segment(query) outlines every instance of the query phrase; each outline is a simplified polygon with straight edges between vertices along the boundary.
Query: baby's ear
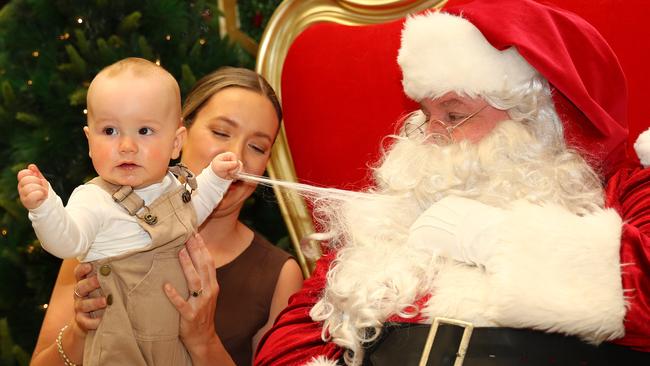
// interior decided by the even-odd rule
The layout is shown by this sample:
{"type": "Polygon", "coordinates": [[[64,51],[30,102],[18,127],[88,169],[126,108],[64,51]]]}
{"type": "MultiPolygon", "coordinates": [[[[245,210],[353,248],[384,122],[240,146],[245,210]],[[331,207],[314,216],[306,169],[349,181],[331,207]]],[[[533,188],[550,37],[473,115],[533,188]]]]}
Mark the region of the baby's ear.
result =
{"type": "Polygon", "coordinates": [[[173,159],[177,159],[180,155],[181,150],[185,139],[187,135],[187,131],[185,127],[181,125],[176,131],[173,149],[171,157],[173,159]]]}
{"type": "Polygon", "coordinates": [[[92,154],[90,140],[90,134],[88,126],[85,126],[84,125],[83,130],[88,142],[88,154],[90,158],[92,158],[92,154]]]}

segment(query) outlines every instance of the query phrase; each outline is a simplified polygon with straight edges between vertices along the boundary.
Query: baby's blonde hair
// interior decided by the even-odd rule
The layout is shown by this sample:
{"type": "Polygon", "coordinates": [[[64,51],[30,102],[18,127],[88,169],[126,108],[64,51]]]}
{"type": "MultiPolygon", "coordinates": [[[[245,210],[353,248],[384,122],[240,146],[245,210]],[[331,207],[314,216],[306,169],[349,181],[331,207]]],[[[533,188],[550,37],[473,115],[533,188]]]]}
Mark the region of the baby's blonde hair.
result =
{"type": "Polygon", "coordinates": [[[134,77],[147,77],[157,75],[167,79],[171,88],[171,92],[174,93],[175,99],[179,107],[179,114],[181,100],[180,93],[180,89],[174,76],[162,67],[152,62],[142,58],[134,57],[128,57],[107,66],[100,71],[91,82],[86,96],[88,113],[91,112],[90,98],[93,88],[97,81],[104,77],[110,78],[118,76],[127,72],[131,73],[134,77]]]}
{"type": "Polygon", "coordinates": [[[126,71],[130,71],[136,76],[145,76],[157,72],[161,72],[168,75],[173,78],[164,68],[152,62],[142,58],[134,57],[128,57],[114,63],[105,67],[98,73],[96,77],[100,75],[106,74],[106,76],[111,77],[116,76],[126,71]]]}

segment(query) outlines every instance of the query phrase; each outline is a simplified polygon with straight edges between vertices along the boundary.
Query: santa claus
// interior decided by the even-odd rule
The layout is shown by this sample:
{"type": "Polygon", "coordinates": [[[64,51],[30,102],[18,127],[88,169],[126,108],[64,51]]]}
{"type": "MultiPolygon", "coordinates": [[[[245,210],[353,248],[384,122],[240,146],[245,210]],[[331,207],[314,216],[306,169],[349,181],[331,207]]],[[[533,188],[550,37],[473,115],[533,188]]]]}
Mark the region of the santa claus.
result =
{"type": "Polygon", "coordinates": [[[327,251],[313,274],[260,343],[256,365],[388,365],[421,361],[447,365],[464,358],[466,365],[571,364],[626,364],[650,361],[650,190],[650,172],[626,164],[626,83],[618,61],[600,34],[584,20],[569,12],[529,0],[478,1],[440,12],[429,12],[406,19],[398,58],[406,94],[422,106],[410,116],[374,172],[376,184],[367,195],[354,199],[317,201],[315,211],[324,231],[331,235],[327,251]]]}

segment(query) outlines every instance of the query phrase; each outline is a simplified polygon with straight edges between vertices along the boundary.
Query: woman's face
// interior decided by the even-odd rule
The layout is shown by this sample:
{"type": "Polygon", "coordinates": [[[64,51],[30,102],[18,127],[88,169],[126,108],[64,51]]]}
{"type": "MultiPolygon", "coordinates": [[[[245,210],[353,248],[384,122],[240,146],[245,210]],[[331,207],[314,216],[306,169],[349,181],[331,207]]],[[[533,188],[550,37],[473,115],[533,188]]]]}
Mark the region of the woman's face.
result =
{"type": "MultiPolygon", "coordinates": [[[[215,94],[206,102],[195,116],[194,121],[188,129],[187,138],[182,151],[182,162],[188,166],[190,170],[198,174],[210,163],[213,157],[222,152],[230,151],[236,154],[243,164],[243,171],[251,174],[260,175],[264,173],[279,126],[279,122],[274,107],[267,97],[255,91],[239,87],[228,87],[215,94]]],[[[255,185],[236,180],[230,187],[223,199],[213,214],[221,216],[237,211],[242,207],[243,203],[255,190],[255,185]]]]}

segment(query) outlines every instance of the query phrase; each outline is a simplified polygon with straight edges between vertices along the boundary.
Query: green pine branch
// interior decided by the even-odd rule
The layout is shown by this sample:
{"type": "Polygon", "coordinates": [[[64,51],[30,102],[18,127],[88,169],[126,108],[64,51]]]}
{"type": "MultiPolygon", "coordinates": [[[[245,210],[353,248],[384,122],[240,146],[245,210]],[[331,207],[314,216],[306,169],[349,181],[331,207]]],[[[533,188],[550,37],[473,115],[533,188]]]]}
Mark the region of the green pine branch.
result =
{"type": "MultiPolygon", "coordinates": [[[[48,300],[61,261],[42,251],[34,234],[25,209],[20,205],[16,189],[16,173],[30,163],[36,163],[65,203],[73,188],[95,175],[87,153],[87,144],[82,129],[86,122],[85,108],[87,88],[94,75],[104,67],[119,59],[133,56],[158,61],[179,80],[183,95],[203,75],[223,65],[254,67],[254,58],[239,47],[220,37],[218,29],[218,13],[215,1],[171,0],[10,0],[0,11],[0,129],[5,134],[0,141],[0,230],[4,233],[0,238],[0,318],[7,319],[0,322],[0,365],[25,365],[29,357],[22,350],[32,351],[44,313],[43,306],[48,300]]],[[[258,199],[246,218],[257,225],[271,220],[273,227],[261,230],[274,241],[287,233],[277,231],[282,222],[276,208],[256,206],[263,201],[258,199]],[[267,216],[255,220],[260,213],[267,216]]]]}

